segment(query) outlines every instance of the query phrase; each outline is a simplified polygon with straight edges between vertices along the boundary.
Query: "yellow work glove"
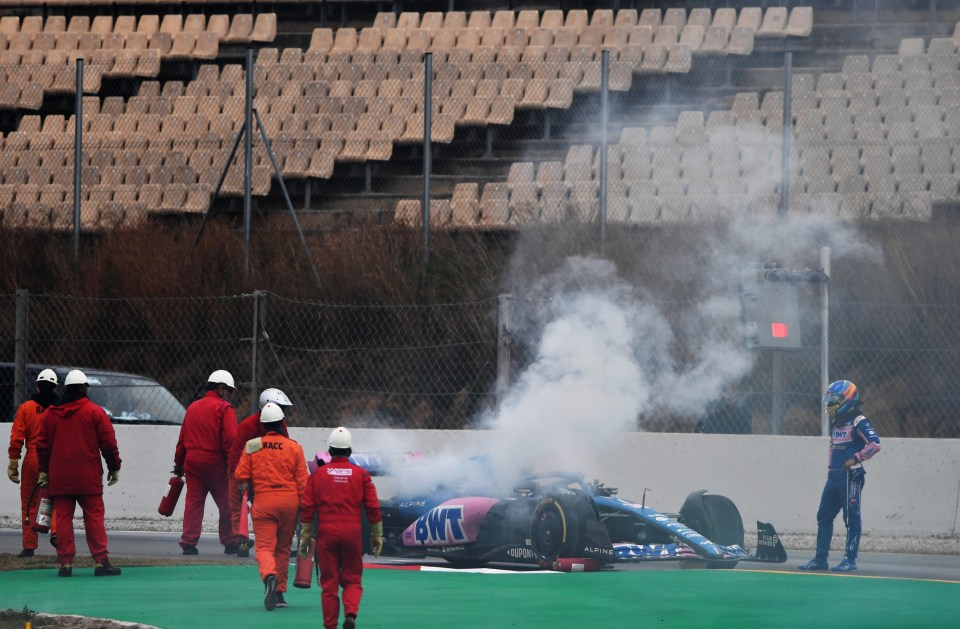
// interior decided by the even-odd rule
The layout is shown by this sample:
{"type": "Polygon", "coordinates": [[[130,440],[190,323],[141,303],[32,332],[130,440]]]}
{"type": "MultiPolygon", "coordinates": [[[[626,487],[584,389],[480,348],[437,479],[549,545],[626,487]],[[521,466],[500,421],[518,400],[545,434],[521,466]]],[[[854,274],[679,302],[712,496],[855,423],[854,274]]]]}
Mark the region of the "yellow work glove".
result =
{"type": "Polygon", "coordinates": [[[19,484],[20,480],[18,470],[19,465],[19,461],[15,459],[10,459],[8,467],[8,476],[11,481],[15,483],[19,484]]]}
{"type": "Polygon", "coordinates": [[[382,551],[383,545],[383,521],[371,524],[371,547],[375,557],[379,557],[382,551]]]}
{"type": "Polygon", "coordinates": [[[306,558],[309,557],[311,541],[313,530],[313,523],[301,523],[300,542],[299,541],[298,553],[300,557],[306,558]]]}
{"type": "Polygon", "coordinates": [[[108,486],[111,486],[115,484],[119,481],[119,470],[110,470],[107,475],[108,481],[108,486]]]}
{"type": "Polygon", "coordinates": [[[38,486],[43,488],[48,487],[49,483],[49,477],[47,472],[40,472],[38,479],[38,486]]]}

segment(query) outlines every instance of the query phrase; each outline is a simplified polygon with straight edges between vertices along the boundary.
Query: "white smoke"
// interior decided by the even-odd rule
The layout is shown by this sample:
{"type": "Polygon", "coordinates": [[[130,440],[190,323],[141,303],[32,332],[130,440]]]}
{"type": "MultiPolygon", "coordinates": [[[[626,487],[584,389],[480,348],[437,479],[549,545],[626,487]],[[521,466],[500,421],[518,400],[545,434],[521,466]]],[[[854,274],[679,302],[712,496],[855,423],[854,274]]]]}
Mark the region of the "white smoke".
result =
{"type": "MultiPolygon", "coordinates": [[[[541,261],[556,257],[570,242],[542,234],[536,246],[527,246],[522,236],[512,264],[509,290],[514,296],[513,330],[530,350],[529,360],[497,407],[475,421],[485,438],[486,461],[477,464],[468,453],[444,451],[430,456],[424,464],[410,467],[405,479],[417,491],[429,491],[432,480],[439,478],[504,492],[524,473],[579,469],[588,457],[593,468],[616,449],[622,432],[638,430],[638,418],[651,413],[692,418],[702,416],[708,404],[752,370],[757,356],[743,345],[738,272],[749,265],[777,263],[786,268],[807,269],[819,267],[821,246],[830,246],[834,261],[848,256],[879,261],[878,249],[864,242],[855,227],[826,212],[777,216],[781,172],[779,130],[731,128],[725,130],[738,139],[741,175],[750,213],[743,207],[745,196],[717,197],[716,213],[733,219],[717,231],[704,230],[699,251],[669,251],[656,263],[685,277],[688,293],[685,305],[667,304],[640,280],[629,278],[610,260],[574,256],[566,258],[554,271],[535,276],[541,261]],[[724,207],[724,200],[737,202],[735,207],[724,207]]],[[[795,182],[802,165],[794,158],[788,166],[795,182]]]]}
{"type": "Polygon", "coordinates": [[[495,412],[482,420],[482,425],[497,435],[490,468],[499,476],[493,480],[506,483],[524,470],[568,469],[586,453],[601,454],[614,448],[619,433],[635,429],[638,415],[650,407],[664,363],[672,335],[665,319],[651,306],[640,299],[632,287],[617,276],[612,262],[597,259],[567,258],[561,269],[532,289],[526,305],[535,307],[534,318],[543,320],[532,361],[516,381],[495,412]]]}

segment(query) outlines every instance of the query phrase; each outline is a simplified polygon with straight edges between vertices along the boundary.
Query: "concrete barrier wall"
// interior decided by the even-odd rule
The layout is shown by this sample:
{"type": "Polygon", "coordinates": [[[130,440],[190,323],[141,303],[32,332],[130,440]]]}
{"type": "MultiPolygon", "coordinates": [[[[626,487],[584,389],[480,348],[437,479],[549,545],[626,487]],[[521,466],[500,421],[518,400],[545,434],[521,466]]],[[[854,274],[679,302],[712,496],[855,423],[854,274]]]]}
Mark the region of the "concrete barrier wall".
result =
{"type": "MultiPolygon", "coordinates": [[[[827,440],[822,437],[794,437],[644,433],[625,433],[611,454],[601,457],[585,454],[582,460],[567,460],[556,468],[581,472],[589,479],[597,479],[620,490],[619,496],[639,501],[646,487],[646,504],[670,513],[677,511],[688,493],[699,488],[730,497],[738,505],[748,529],[754,519],[771,522],[783,533],[816,533],[815,515],[826,474],[827,440]]],[[[883,450],[869,463],[863,503],[864,534],[901,537],[956,536],[960,509],[960,440],[883,439],[883,450]]],[[[117,426],[117,436],[123,463],[120,483],[104,489],[107,517],[143,519],[145,529],[164,519],[156,511],[170,474],[179,428],[166,426],[117,426]]],[[[353,430],[355,450],[432,453],[442,451],[466,457],[487,451],[489,433],[478,431],[397,431],[353,430]]],[[[0,516],[17,521],[20,513],[19,487],[5,479],[0,482],[0,516]]],[[[302,444],[308,456],[325,447],[328,428],[293,428],[290,435],[302,444]]],[[[11,423],[0,424],[0,444],[8,445],[11,423]]],[[[394,492],[389,479],[376,481],[384,497],[394,492]]],[[[216,521],[213,501],[208,499],[205,521],[216,521]]],[[[182,519],[183,497],[172,519],[182,519]]],[[[529,448],[549,448],[549,443],[531,443],[529,448]]]]}

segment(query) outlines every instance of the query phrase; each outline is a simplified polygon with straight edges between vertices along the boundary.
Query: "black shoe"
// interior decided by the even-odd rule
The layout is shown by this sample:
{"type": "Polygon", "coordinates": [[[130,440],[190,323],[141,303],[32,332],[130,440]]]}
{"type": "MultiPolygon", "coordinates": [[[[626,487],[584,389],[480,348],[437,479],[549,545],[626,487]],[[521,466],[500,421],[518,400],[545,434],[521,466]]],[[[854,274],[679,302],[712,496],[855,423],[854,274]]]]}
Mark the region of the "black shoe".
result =
{"type": "Polygon", "coordinates": [[[283,593],[278,591],[276,594],[276,608],[284,608],[288,606],[284,598],[283,593]]]}
{"type": "Polygon", "coordinates": [[[117,576],[121,574],[121,569],[110,564],[108,560],[102,564],[97,564],[95,567],[95,576],[99,577],[104,576],[117,576]]]}
{"type": "Polygon", "coordinates": [[[182,547],[183,551],[183,555],[198,555],[199,551],[195,545],[184,545],[182,547]]]}
{"type": "Polygon", "coordinates": [[[24,558],[33,557],[35,553],[34,549],[30,549],[24,548],[18,553],[17,557],[24,558]]]}
{"type": "Polygon", "coordinates": [[[239,547],[238,545],[231,544],[224,546],[224,554],[231,555],[235,555],[238,553],[239,547]]]}
{"type": "Polygon", "coordinates": [[[249,547],[245,542],[238,545],[238,549],[236,553],[237,557],[244,558],[249,557],[249,547]]]}
{"type": "Polygon", "coordinates": [[[356,616],[352,615],[347,615],[344,621],[343,625],[343,629],[354,629],[356,626],[356,616]]]}
{"type": "Polygon", "coordinates": [[[72,577],[72,564],[64,564],[59,568],[58,573],[58,577],[72,577]]]}
{"type": "Polygon", "coordinates": [[[51,534],[49,539],[49,543],[55,548],[57,547],[57,538],[56,534],[51,534]]]}
{"type": "Polygon", "coordinates": [[[277,605],[277,594],[276,590],[278,583],[276,575],[269,575],[265,581],[266,588],[265,591],[264,606],[267,611],[271,611],[275,609],[277,605]]]}

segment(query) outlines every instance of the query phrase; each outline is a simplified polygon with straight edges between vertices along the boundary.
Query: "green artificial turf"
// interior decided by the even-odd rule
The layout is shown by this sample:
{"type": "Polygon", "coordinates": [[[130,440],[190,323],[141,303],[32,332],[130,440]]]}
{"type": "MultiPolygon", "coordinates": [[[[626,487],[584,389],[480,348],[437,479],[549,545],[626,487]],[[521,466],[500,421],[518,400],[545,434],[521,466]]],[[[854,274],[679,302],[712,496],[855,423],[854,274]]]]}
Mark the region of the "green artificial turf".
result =
{"type": "MultiPolygon", "coordinates": [[[[836,575],[718,570],[617,570],[594,573],[523,573],[487,574],[368,569],[364,573],[364,593],[357,627],[739,627],[960,627],[960,583],[836,575]]],[[[208,627],[246,628],[272,626],[321,627],[320,592],[316,584],[307,590],[293,588],[291,572],[288,608],[265,612],[262,587],[254,564],[239,566],[158,567],[126,568],[120,577],[94,578],[92,569],[77,569],[71,579],[57,578],[55,570],[23,570],[0,573],[0,608],[103,617],[158,626],[166,629],[208,627]]]]}

